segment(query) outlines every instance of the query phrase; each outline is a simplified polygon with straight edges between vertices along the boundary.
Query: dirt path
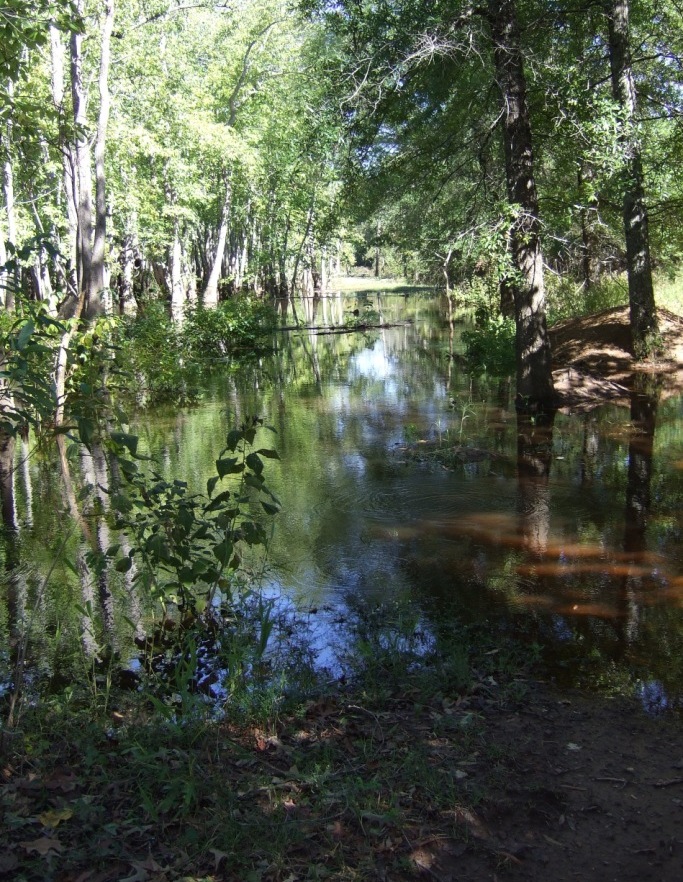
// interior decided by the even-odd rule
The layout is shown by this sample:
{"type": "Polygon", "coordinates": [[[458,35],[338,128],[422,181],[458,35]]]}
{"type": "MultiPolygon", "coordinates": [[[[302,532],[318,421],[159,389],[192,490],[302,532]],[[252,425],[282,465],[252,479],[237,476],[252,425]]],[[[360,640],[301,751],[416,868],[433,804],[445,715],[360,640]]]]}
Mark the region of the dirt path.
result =
{"type": "Polygon", "coordinates": [[[435,872],[434,878],[480,880],[511,879],[538,882],[637,880],[657,882],[683,879],[683,743],[679,719],[647,717],[639,707],[621,699],[605,700],[574,694],[562,697],[539,683],[523,703],[502,713],[486,714],[487,737],[500,749],[499,787],[492,786],[479,811],[486,834],[459,857],[457,872],[435,872]],[[488,866],[481,865],[488,851],[488,866]]]}

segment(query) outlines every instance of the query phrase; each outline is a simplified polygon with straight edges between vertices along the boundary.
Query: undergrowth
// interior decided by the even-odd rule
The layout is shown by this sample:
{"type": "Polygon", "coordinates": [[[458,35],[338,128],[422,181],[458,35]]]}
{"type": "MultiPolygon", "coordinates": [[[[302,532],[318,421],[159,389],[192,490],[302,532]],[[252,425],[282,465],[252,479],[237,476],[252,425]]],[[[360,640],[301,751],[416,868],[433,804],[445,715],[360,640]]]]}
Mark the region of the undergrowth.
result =
{"type": "MultiPolygon", "coordinates": [[[[477,649],[468,644],[468,629],[443,629],[431,635],[412,604],[357,609],[349,625],[355,647],[345,673],[328,682],[310,682],[305,690],[281,690],[278,702],[262,714],[255,685],[247,689],[241,711],[226,701],[222,715],[191,699],[168,701],[166,710],[147,692],[112,691],[108,705],[91,706],[84,695],[53,696],[27,710],[20,726],[4,744],[5,780],[1,797],[6,829],[4,864],[19,882],[68,878],[125,879],[155,878],[200,880],[373,879],[379,857],[392,875],[418,872],[413,845],[428,834],[466,843],[477,834],[476,806],[496,772],[485,739],[482,710],[508,701],[500,683],[522,684],[518,670],[502,667],[503,653],[489,651],[490,633],[477,649]],[[251,695],[251,713],[243,713],[251,695]]],[[[174,686],[192,693],[192,678],[179,671],[174,686]]],[[[180,659],[197,659],[197,653],[188,652],[187,631],[180,659]]]]}

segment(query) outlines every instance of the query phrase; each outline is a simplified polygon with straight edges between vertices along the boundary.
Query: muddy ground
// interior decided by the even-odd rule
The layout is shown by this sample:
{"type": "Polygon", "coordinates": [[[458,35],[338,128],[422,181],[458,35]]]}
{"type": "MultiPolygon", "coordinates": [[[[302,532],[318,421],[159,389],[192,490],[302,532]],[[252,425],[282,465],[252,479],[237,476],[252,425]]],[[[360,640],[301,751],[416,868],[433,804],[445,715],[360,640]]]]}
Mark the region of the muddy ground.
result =
{"type": "Polygon", "coordinates": [[[486,738],[499,747],[499,786],[487,785],[487,794],[471,822],[472,838],[467,846],[446,844],[442,853],[433,846],[431,864],[425,871],[429,878],[443,880],[532,880],[538,882],[637,880],[644,882],[683,880],[683,742],[680,718],[669,716],[651,718],[629,701],[555,692],[550,686],[535,683],[525,701],[500,713],[485,713],[486,738]]]}

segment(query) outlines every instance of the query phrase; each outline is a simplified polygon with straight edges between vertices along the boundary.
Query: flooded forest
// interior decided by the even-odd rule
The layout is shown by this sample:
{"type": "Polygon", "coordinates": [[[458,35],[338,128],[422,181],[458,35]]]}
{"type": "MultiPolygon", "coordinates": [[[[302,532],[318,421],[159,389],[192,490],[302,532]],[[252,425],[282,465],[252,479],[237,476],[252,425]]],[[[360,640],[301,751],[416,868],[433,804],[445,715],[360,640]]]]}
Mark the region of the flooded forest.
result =
{"type": "Polygon", "coordinates": [[[534,0],[441,3],[249,0],[189,4],[157,0],[10,0],[0,12],[0,515],[0,879],[96,882],[495,879],[679,879],[683,871],[678,824],[683,696],[683,224],[683,18],[676,4],[613,0],[577,9],[534,0]]]}

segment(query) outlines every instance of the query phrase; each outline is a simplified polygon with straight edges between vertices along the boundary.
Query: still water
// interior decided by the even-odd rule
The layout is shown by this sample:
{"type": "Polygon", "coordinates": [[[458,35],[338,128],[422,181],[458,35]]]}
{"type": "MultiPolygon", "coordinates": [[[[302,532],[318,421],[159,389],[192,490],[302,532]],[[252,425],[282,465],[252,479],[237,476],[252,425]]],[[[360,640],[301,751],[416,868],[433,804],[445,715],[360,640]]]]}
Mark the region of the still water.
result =
{"type": "MultiPolygon", "coordinates": [[[[320,664],[332,668],[345,642],[345,623],[357,608],[399,609],[408,601],[419,613],[419,628],[427,633],[455,619],[501,629],[538,648],[548,675],[562,683],[633,690],[652,708],[678,705],[683,691],[683,415],[681,397],[651,391],[622,406],[608,405],[583,413],[558,413],[551,427],[517,424],[509,378],[469,377],[460,364],[462,324],[447,322],[444,300],[424,292],[336,295],[296,305],[301,323],[334,332],[346,321],[386,326],[341,334],[305,329],[276,333],[273,354],[214,376],[199,407],[141,416],[136,429],[145,448],[158,457],[165,473],[203,491],[228,430],[246,417],[258,416],[278,431],[272,442],[282,459],[267,463],[268,484],[282,502],[259,579],[266,595],[299,610],[308,620],[320,664]],[[447,458],[434,455],[440,445],[447,458]]],[[[58,506],[53,501],[55,477],[33,461],[17,474],[17,520],[26,552],[38,555],[36,537],[64,528],[58,506]]],[[[44,639],[45,666],[54,664],[54,640],[44,639]]],[[[48,633],[67,622],[53,611],[48,633]]],[[[1,627],[10,629],[8,603],[3,604],[1,627]]],[[[131,619],[130,603],[116,615],[131,619]]]]}

